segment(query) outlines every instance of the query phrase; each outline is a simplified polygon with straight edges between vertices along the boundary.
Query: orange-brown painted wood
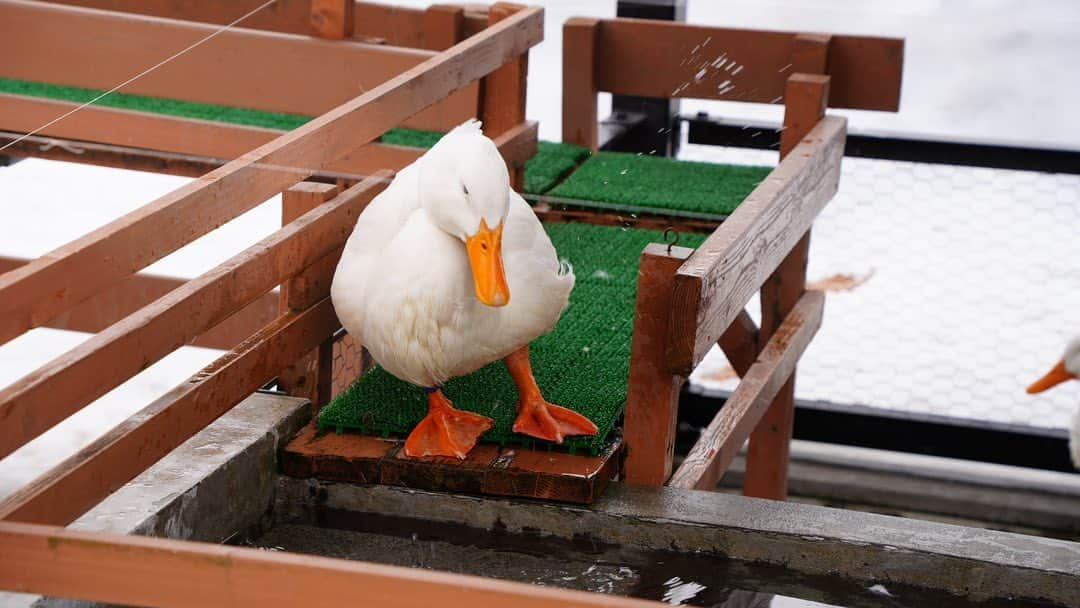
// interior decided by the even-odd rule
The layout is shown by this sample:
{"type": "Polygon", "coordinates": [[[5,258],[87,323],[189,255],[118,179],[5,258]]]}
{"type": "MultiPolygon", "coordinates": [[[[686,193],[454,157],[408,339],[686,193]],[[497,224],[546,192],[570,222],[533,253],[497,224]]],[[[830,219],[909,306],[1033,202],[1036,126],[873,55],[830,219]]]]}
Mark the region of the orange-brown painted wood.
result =
{"type": "MultiPolygon", "coordinates": [[[[332,339],[328,334],[319,346],[290,364],[278,374],[278,388],[290,395],[309,399],[315,413],[331,399],[333,344],[332,339]]],[[[304,269],[282,285],[280,292],[280,309],[282,314],[304,310],[320,300],[329,297],[333,272],[341,254],[341,248],[335,248],[330,254],[304,269]]],[[[287,225],[337,195],[341,188],[334,185],[308,182],[302,182],[282,193],[282,226],[287,225]]]]}
{"type": "Polygon", "coordinates": [[[0,588],[116,604],[158,606],[214,606],[226,601],[237,606],[336,608],[343,606],[390,606],[398,608],[475,608],[479,606],[513,606],[519,608],[592,607],[642,607],[663,605],[656,602],[434,571],[246,548],[164,539],[67,530],[57,527],[2,522],[0,526],[0,544],[5,548],[0,564],[0,588]]]}
{"type": "Polygon", "coordinates": [[[794,370],[797,362],[820,326],[825,296],[820,292],[806,292],[767,343],[756,361],[749,369],[725,404],[705,430],[673,476],[668,485],[679,488],[713,490],[720,479],[773,400],[794,370]]]}
{"type": "MultiPolygon", "coordinates": [[[[341,41],[330,41],[304,36],[245,29],[230,29],[124,87],[121,92],[190,101],[306,115],[320,115],[433,57],[432,51],[341,41]]],[[[219,29],[210,25],[19,0],[0,0],[0,23],[5,24],[0,41],[0,76],[107,90],[219,29]]],[[[477,88],[472,85],[402,123],[406,126],[443,131],[475,115],[477,88]]]]}
{"type": "MultiPolygon", "coordinates": [[[[49,321],[46,327],[90,333],[97,333],[187,282],[187,280],[174,277],[140,273],[130,277],[49,321]]],[[[278,294],[273,292],[265,294],[212,328],[202,333],[192,341],[191,345],[207,348],[225,350],[231,349],[278,316],[278,294]]],[[[0,274],[13,270],[27,264],[29,260],[0,256],[0,274]]]]}
{"type": "Polygon", "coordinates": [[[723,333],[717,343],[725,354],[731,366],[740,377],[744,376],[757,357],[760,341],[759,329],[744,308],[731,324],[723,333]]]}
{"type": "Polygon", "coordinates": [[[449,5],[432,5],[423,12],[421,32],[422,36],[421,47],[431,50],[443,50],[450,47],[464,39],[465,11],[464,7],[449,5]]]}
{"type": "MultiPolygon", "coordinates": [[[[528,52],[512,59],[497,70],[485,77],[481,84],[479,107],[478,113],[483,125],[484,134],[494,138],[525,122],[526,100],[526,86],[528,66],[528,52]]],[[[489,8],[489,25],[492,25],[524,9],[521,5],[499,2],[489,8]]],[[[510,183],[515,190],[522,191],[524,184],[524,163],[509,165],[510,183]]]]}
{"type": "Polygon", "coordinates": [[[310,4],[309,21],[312,35],[322,38],[334,40],[344,40],[352,37],[355,25],[355,0],[309,0],[310,4]]]}
{"type": "Polygon", "coordinates": [[[575,17],[566,21],[563,27],[563,58],[562,141],[587,147],[594,151],[598,148],[597,100],[598,88],[598,57],[600,41],[600,19],[575,17]]]}
{"type": "Polygon", "coordinates": [[[307,310],[282,316],[235,349],[34,481],[20,489],[0,503],[0,519],[59,525],[66,525],[216,419],[268,381],[283,367],[320,343],[336,327],[337,319],[328,299],[307,310]]]}
{"type": "Polygon", "coordinates": [[[818,123],[796,147],[696,251],[678,271],[673,302],[672,327],[667,349],[668,367],[674,373],[689,374],[741,312],[749,300],[792,249],[837,190],[846,131],[846,120],[835,117],[828,117],[818,123]]]}
{"type": "MultiPolygon", "coordinates": [[[[800,59],[796,40],[809,35],[790,32],[721,28],[651,20],[611,19],[600,21],[600,43],[597,47],[597,85],[599,90],[621,94],[654,97],[678,97],[773,103],[780,103],[784,96],[786,78],[793,73],[793,60],[800,59]]],[[[831,107],[895,111],[899,106],[903,61],[904,40],[890,38],[832,35],[827,58],[828,73],[832,78],[831,107]]]]}
{"type": "Polygon", "coordinates": [[[479,444],[462,460],[441,457],[411,458],[404,455],[401,439],[385,439],[353,433],[317,432],[313,425],[301,430],[278,455],[282,472],[290,476],[353,483],[394,485],[435,491],[477,493],[542,499],[585,504],[594,502],[618,471],[621,443],[617,440],[608,445],[599,455],[571,454],[543,449],[525,449],[519,446],[502,448],[493,444],[479,444]]]}
{"type": "Polygon", "coordinates": [[[669,323],[673,302],[672,298],[676,271],[692,254],[693,250],[681,247],[672,247],[669,252],[667,245],[654,243],[647,246],[641,256],[638,274],[634,325],[632,337],[629,383],[624,420],[624,440],[628,449],[623,478],[630,483],[655,486],[663,485],[672,471],[679,396],[684,377],[670,372],[665,360],[664,345],[668,342],[669,323]]]}
{"type": "MultiPolygon", "coordinates": [[[[795,370],[778,393],[752,434],[748,448],[744,492],[748,496],[783,500],[787,494],[790,441],[793,433],[795,370]]],[[[765,341],[776,331],[805,291],[810,235],[808,229],[764,284],[761,291],[762,322],[760,340],[765,341]]],[[[796,73],[789,78],[785,95],[785,116],[780,152],[782,160],[793,153],[801,139],[824,117],[829,95],[831,77],[818,74],[796,73]]],[[[823,67],[825,52],[831,42],[827,39],[803,40],[802,62],[807,69],[819,69],[823,67]]]]}
{"type": "Polygon", "coordinates": [[[0,344],[44,322],[90,296],[299,181],[305,175],[267,167],[301,167],[314,172],[373,139],[408,116],[501,66],[542,39],[543,14],[541,9],[526,9],[323,115],[195,181],[15,271],[0,277],[0,344]]]}
{"type": "Polygon", "coordinates": [[[127,317],[0,391],[0,458],[7,455],[170,352],[187,343],[202,331],[217,324],[291,276],[321,259],[344,244],[362,210],[388,183],[388,174],[380,174],[352,187],[329,204],[317,208],[208,272],[127,317]]]}

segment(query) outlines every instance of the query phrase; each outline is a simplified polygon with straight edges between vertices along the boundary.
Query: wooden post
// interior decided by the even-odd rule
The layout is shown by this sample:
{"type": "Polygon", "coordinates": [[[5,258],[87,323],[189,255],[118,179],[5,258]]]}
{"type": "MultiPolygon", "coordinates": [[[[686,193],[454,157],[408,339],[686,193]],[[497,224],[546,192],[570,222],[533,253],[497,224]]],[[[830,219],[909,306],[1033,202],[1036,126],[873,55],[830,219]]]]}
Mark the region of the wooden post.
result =
{"type": "Polygon", "coordinates": [[[463,39],[464,35],[465,15],[465,10],[462,6],[444,5],[433,5],[424,10],[422,21],[422,40],[423,48],[436,51],[441,51],[449,48],[463,39]]]}
{"type": "Polygon", "coordinates": [[[675,247],[654,243],[648,245],[641,256],[638,277],[627,402],[624,417],[624,441],[627,447],[627,457],[624,470],[624,480],[630,483],[655,486],[663,485],[672,472],[679,392],[685,379],[668,371],[665,346],[668,340],[675,273],[692,253],[692,249],[675,247]]]}
{"type": "MultiPolygon", "coordinates": [[[[278,379],[279,389],[291,395],[309,399],[315,412],[329,401],[332,391],[333,343],[329,337],[319,347],[303,356],[280,373],[278,379]]],[[[302,271],[281,286],[279,305],[280,313],[300,312],[329,296],[334,269],[341,250],[336,254],[330,255],[302,271]]],[[[282,226],[286,225],[321,204],[336,196],[340,190],[338,186],[312,182],[301,182],[282,193],[282,226]]]]}
{"type": "Polygon", "coordinates": [[[600,22],[596,19],[575,17],[566,21],[563,28],[563,80],[562,141],[584,146],[595,152],[598,148],[597,87],[596,65],[600,28],[600,22]]]}
{"type": "MultiPolygon", "coordinates": [[[[787,477],[794,413],[794,394],[795,372],[781,389],[750,437],[743,491],[748,496],[783,500],[787,494],[787,477]]],[[[762,321],[760,329],[759,344],[766,344],[805,291],[810,234],[808,230],[764,284],[761,291],[762,321]]],[[[796,73],[788,79],[785,95],[785,115],[780,154],[783,159],[817,123],[824,115],[828,98],[829,76],[796,73]]],[[[825,51],[820,50],[815,54],[804,50],[802,57],[816,57],[817,65],[824,68],[825,51]]]]}
{"type": "Polygon", "coordinates": [[[310,7],[309,19],[312,35],[317,37],[336,40],[347,39],[353,37],[355,19],[354,14],[355,0],[310,0],[310,7]]]}
{"type": "MultiPolygon", "coordinates": [[[[493,139],[525,121],[526,101],[526,86],[528,66],[528,53],[524,52],[481,80],[479,113],[485,135],[493,139]]],[[[491,5],[488,16],[490,26],[516,13],[524,6],[501,2],[491,5]]],[[[508,162],[511,187],[520,192],[524,186],[524,163],[508,162]]]]}

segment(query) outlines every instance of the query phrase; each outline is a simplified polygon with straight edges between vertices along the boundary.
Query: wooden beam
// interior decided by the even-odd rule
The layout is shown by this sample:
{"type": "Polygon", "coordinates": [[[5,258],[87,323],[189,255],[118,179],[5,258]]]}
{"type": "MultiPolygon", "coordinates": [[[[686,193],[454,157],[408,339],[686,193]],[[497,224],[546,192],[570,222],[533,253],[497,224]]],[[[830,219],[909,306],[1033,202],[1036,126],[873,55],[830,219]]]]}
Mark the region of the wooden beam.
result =
{"type": "MultiPolygon", "coordinates": [[[[185,284],[187,280],[174,277],[149,274],[136,274],[49,321],[46,326],[51,328],[91,333],[97,333],[173,290],[185,284]]],[[[268,292],[212,328],[200,334],[189,343],[194,346],[224,350],[230,350],[278,316],[278,293],[268,292]]],[[[27,264],[29,260],[0,256],[0,275],[27,264]]]]}
{"type": "Polygon", "coordinates": [[[820,326],[824,304],[824,294],[820,292],[806,292],[767,343],[755,363],[751,366],[727,401],[690,451],[667,485],[688,489],[713,490],[716,485],[776,395],[787,381],[802,354],[820,326]]]}
{"type": "Polygon", "coordinates": [[[446,5],[432,5],[423,11],[421,34],[423,48],[434,50],[442,50],[450,47],[464,39],[465,10],[462,6],[446,5]]]}
{"type": "Polygon", "coordinates": [[[495,69],[542,39],[543,9],[526,9],[356,98],[195,181],[52,252],[21,269],[0,277],[0,344],[44,322],[113,283],[129,275],[249,209],[304,178],[293,170],[276,170],[267,167],[299,167],[315,172],[381,134],[408,116],[495,69]]]}
{"type": "MultiPolygon", "coordinates": [[[[528,52],[512,59],[482,80],[478,113],[483,125],[484,133],[489,137],[494,138],[525,122],[527,74],[528,70],[528,52]]],[[[521,5],[500,2],[492,5],[489,11],[489,26],[513,15],[523,9],[521,5]]],[[[524,186],[524,164],[509,166],[510,184],[513,189],[520,192],[524,186]]]]}
{"type": "MultiPolygon", "coordinates": [[[[304,36],[236,28],[222,33],[124,87],[121,92],[180,100],[314,116],[321,114],[434,57],[431,51],[345,41],[332,42],[304,36]]],[[[0,76],[103,90],[107,90],[219,29],[212,25],[18,0],[0,0],[0,22],[4,23],[4,35],[0,37],[0,76]]],[[[410,112],[404,126],[444,131],[475,115],[477,93],[475,85],[459,91],[413,118],[410,112]]]]}
{"type": "Polygon", "coordinates": [[[687,376],[740,313],[753,294],[760,287],[809,228],[811,224],[837,190],[846,131],[846,120],[827,116],[797,146],[695,252],[680,269],[676,278],[671,336],[667,352],[669,370],[687,376]]]}
{"type": "Polygon", "coordinates": [[[221,358],[43,475],[0,502],[0,519],[60,525],[67,525],[213,421],[267,382],[282,368],[316,346],[333,332],[339,322],[328,299],[306,311],[284,315],[221,358]]]}
{"type": "MultiPolygon", "coordinates": [[[[793,51],[798,37],[807,35],[790,32],[721,28],[660,21],[623,18],[599,21],[603,43],[597,47],[596,70],[599,90],[621,94],[663,98],[676,97],[779,103],[784,96],[786,79],[792,72],[793,51]],[[727,64],[732,61],[736,64],[729,69],[727,64]]],[[[899,107],[904,45],[903,39],[837,35],[831,37],[828,54],[828,74],[833,78],[831,107],[893,111],[899,107]]]]}
{"type": "Polygon", "coordinates": [[[623,435],[628,450],[623,476],[626,482],[642,485],[661,486],[672,472],[679,393],[685,378],[671,373],[667,368],[663,346],[667,342],[675,273],[694,250],[685,248],[653,243],[646,247],[640,259],[631,350],[629,381],[623,435]]]}
{"type": "Polygon", "coordinates": [[[740,377],[744,376],[756,359],[760,342],[760,334],[758,328],[744,308],[717,341],[731,365],[731,366],[740,377]]]}
{"type": "Polygon", "coordinates": [[[246,548],[165,539],[78,531],[30,524],[0,523],[0,544],[5,548],[0,564],[0,588],[115,604],[159,606],[214,606],[226,601],[237,606],[336,608],[344,605],[389,606],[400,608],[473,608],[486,605],[525,608],[579,607],[632,608],[664,605],[657,602],[434,571],[246,548]]]}
{"type": "MultiPolygon", "coordinates": [[[[744,495],[781,500],[786,499],[790,446],[794,422],[795,371],[778,393],[752,435],[748,449],[744,495]]],[[[760,340],[766,341],[779,326],[805,291],[810,239],[809,228],[761,288],[762,325],[760,340]]],[[[789,78],[785,98],[785,118],[780,150],[781,160],[790,155],[804,136],[824,117],[828,102],[830,77],[818,74],[796,73],[789,78]]],[[[802,62],[807,69],[821,69],[829,41],[825,39],[803,41],[802,62]]]]}
{"type": "Polygon", "coordinates": [[[129,316],[0,391],[0,420],[8,422],[0,426],[0,458],[7,455],[159,359],[226,318],[300,270],[313,264],[344,244],[362,210],[388,183],[388,174],[381,174],[354,186],[329,203],[314,210],[213,269],[129,316]]]}
{"type": "Polygon", "coordinates": [[[563,28],[563,93],[562,116],[562,141],[587,147],[594,152],[598,149],[598,123],[597,119],[598,69],[597,65],[600,42],[600,19],[574,17],[567,20],[563,28]]]}
{"type": "Polygon", "coordinates": [[[322,38],[333,40],[344,40],[353,37],[355,22],[355,0],[310,0],[309,22],[312,35],[322,38]]]}

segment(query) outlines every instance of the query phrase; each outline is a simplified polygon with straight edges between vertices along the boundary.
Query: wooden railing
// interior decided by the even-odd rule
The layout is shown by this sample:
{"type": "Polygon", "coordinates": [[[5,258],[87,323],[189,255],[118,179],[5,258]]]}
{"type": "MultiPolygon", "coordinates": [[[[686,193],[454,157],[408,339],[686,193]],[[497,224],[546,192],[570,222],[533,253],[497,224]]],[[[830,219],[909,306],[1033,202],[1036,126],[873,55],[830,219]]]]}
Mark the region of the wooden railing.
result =
{"type": "Polygon", "coordinates": [[[750,439],[744,488],[747,495],[780,499],[786,497],[788,457],[794,410],[795,365],[821,323],[824,297],[805,290],[810,225],[837,191],[846,130],[844,119],[825,117],[826,106],[884,110],[898,109],[904,41],[882,38],[728,29],[646,20],[573,18],[564,25],[564,58],[563,140],[597,149],[597,92],[654,97],[685,97],[785,104],[785,115],[778,166],[696,251],[653,244],[642,253],[624,436],[628,452],[623,476],[633,483],[711,490],[745,442],[750,439]],[[680,388],[714,344],[719,344],[742,380],[673,476],[674,448],[680,388]],[[761,293],[762,323],[759,329],[744,308],[756,291],[761,293]]]}

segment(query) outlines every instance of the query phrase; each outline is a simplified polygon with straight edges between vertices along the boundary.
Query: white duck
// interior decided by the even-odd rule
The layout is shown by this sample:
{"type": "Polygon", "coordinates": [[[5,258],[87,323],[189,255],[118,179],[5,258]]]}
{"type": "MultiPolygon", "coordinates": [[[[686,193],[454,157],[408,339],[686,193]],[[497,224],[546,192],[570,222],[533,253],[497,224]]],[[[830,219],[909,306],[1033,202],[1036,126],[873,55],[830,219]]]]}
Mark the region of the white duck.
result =
{"type": "Polygon", "coordinates": [[[405,447],[408,456],[455,456],[462,459],[494,422],[487,417],[454,408],[440,388],[450,379],[472,372],[498,359],[503,359],[520,393],[514,431],[560,443],[565,436],[596,434],[596,426],[583,415],[545,402],[531,372],[528,343],[555,327],[575,282],[573,272],[561,266],[552,244],[529,205],[510,188],[507,169],[494,143],[482,134],[479,121],[471,120],[452,130],[418,160],[400,171],[389,186],[362,212],[341,256],[332,284],[332,302],[345,329],[359,339],[383,368],[400,379],[427,389],[429,413],[408,436],[405,447]]]}
{"type": "MultiPolygon", "coordinates": [[[[1080,336],[1076,336],[1067,344],[1063,358],[1045,375],[1026,389],[1029,394],[1039,393],[1068,380],[1074,380],[1080,377],[1080,336]]],[[[1080,409],[1078,409],[1073,418],[1070,436],[1070,452],[1074,466],[1080,469],[1080,409]]]]}

